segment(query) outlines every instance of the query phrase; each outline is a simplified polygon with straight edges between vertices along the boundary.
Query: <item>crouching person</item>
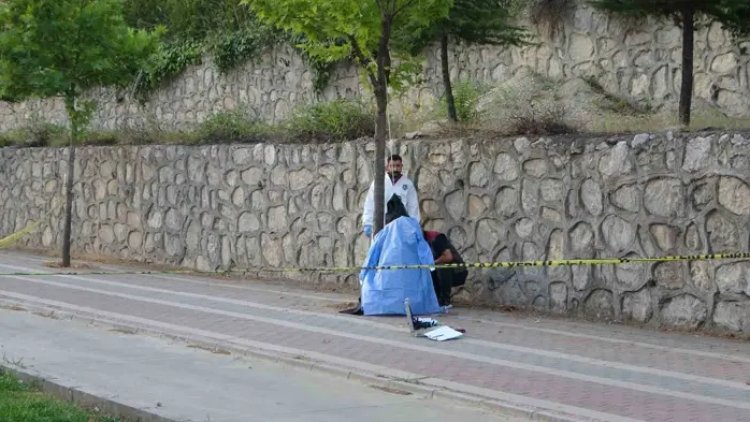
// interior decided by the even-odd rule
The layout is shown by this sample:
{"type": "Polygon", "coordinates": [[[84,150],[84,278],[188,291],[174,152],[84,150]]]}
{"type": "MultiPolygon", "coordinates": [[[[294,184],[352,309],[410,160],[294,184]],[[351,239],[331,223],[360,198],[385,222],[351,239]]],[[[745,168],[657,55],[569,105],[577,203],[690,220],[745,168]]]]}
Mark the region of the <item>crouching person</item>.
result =
{"type": "MultiPolygon", "coordinates": [[[[436,268],[431,275],[434,288],[440,306],[448,309],[452,307],[451,302],[451,291],[453,287],[464,285],[469,271],[464,267],[458,267],[456,268],[436,268]]],[[[423,235],[430,247],[436,265],[443,264],[464,264],[463,260],[446,235],[435,231],[424,231],[423,235]]]]}
{"type": "MultiPolygon", "coordinates": [[[[441,311],[432,283],[432,279],[428,268],[384,270],[364,269],[360,272],[361,291],[361,305],[364,315],[405,315],[404,299],[409,299],[412,312],[416,315],[437,313],[441,311]]],[[[369,250],[364,267],[411,265],[419,264],[428,266],[433,264],[433,254],[423,234],[420,224],[415,218],[409,217],[403,204],[398,196],[394,194],[387,204],[386,226],[377,234],[369,250]]]]}

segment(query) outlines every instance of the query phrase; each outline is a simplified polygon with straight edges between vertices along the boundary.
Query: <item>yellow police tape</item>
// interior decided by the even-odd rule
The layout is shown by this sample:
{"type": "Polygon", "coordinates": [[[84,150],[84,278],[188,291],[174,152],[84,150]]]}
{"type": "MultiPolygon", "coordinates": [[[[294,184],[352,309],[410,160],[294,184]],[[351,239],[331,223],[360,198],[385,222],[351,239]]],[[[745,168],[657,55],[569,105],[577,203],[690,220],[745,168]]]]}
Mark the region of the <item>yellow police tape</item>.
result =
{"type": "Polygon", "coordinates": [[[4,249],[9,247],[14,244],[24,236],[30,233],[36,229],[40,225],[42,220],[40,220],[31,223],[22,229],[5,237],[0,239],[0,249],[4,249]]]}
{"type": "MultiPolygon", "coordinates": [[[[656,257],[603,258],[516,261],[439,264],[399,265],[360,267],[295,267],[271,269],[270,271],[279,271],[283,272],[294,271],[346,272],[365,270],[394,270],[417,269],[484,269],[507,268],[534,267],[568,266],[591,265],[614,265],[663,262],[686,261],[722,260],[733,259],[750,259],[750,252],[743,253],[721,253],[656,257]]],[[[270,270],[254,270],[259,273],[270,270]]]]}
{"type": "Polygon", "coordinates": [[[742,253],[721,253],[690,255],[683,255],[655,257],[605,258],[546,260],[468,263],[454,264],[419,265],[399,265],[360,267],[295,267],[240,269],[212,272],[205,272],[189,270],[119,271],[34,272],[14,272],[0,273],[0,276],[29,275],[145,275],[172,274],[240,275],[271,273],[276,272],[288,273],[297,272],[346,272],[351,273],[363,270],[399,270],[422,269],[485,269],[564,266],[593,265],[615,265],[683,261],[730,260],[728,259],[750,259],[750,252],[742,253]]]}

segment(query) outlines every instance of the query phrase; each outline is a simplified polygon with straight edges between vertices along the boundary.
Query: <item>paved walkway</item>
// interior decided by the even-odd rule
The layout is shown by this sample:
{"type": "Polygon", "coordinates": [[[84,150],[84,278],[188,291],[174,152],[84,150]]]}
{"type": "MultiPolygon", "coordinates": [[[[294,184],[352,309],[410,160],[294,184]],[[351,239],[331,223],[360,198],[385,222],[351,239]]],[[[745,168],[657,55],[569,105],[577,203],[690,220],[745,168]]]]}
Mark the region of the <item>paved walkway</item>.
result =
{"type": "Polygon", "coordinates": [[[207,351],[195,346],[156,337],[133,334],[75,321],[46,318],[29,313],[0,309],[0,364],[72,389],[78,403],[95,406],[126,421],[154,421],[154,415],[171,421],[216,422],[380,422],[384,421],[413,422],[456,420],[483,422],[520,422],[517,418],[503,417],[495,413],[430,401],[427,406],[422,396],[401,391],[385,389],[288,365],[282,365],[261,359],[227,354],[222,350],[207,351]],[[95,402],[79,392],[100,398],[95,402]],[[132,409],[139,409],[141,413],[134,416],[132,409]]]}
{"type": "MultiPolygon", "coordinates": [[[[367,318],[336,314],[337,307],[352,297],[306,291],[279,284],[255,282],[232,283],[197,277],[162,275],[55,275],[51,276],[0,276],[0,302],[65,314],[145,331],[298,362],[323,370],[365,379],[391,380],[393,385],[442,397],[496,406],[552,420],[663,421],[750,421],[750,343],[693,335],[655,332],[628,327],[549,319],[538,319],[484,311],[454,309],[440,321],[468,330],[465,338],[443,344],[409,336],[401,318],[367,318]]],[[[49,270],[39,257],[5,251],[0,258],[0,272],[49,270]]],[[[98,265],[96,269],[118,269],[112,266],[98,265]]]]}

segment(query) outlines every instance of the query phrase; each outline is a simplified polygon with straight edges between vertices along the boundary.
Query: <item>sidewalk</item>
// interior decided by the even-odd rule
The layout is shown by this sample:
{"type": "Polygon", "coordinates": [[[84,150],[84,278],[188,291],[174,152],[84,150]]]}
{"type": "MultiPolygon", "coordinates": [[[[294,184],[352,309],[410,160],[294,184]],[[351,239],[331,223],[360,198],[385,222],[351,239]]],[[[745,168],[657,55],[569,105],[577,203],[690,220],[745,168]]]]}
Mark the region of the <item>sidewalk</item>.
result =
{"type": "MultiPolygon", "coordinates": [[[[125,275],[59,276],[0,276],[0,303],[38,310],[54,309],[56,313],[168,336],[264,356],[362,380],[384,380],[398,388],[466,404],[480,404],[550,420],[750,421],[750,343],[695,335],[656,332],[627,327],[562,320],[530,318],[486,311],[455,309],[438,320],[467,330],[466,338],[442,344],[409,336],[402,318],[370,318],[341,315],[336,312],[342,303],[353,300],[351,296],[306,291],[279,284],[255,282],[227,282],[188,276],[125,275]]],[[[44,259],[15,252],[0,256],[0,272],[51,270],[41,264],[44,259]]],[[[112,266],[95,265],[97,270],[118,269],[112,266]]]]}
{"type": "Polygon", "coordinates": [[[20,372],[43,378],[56,385],[71,388],[65,396],[75,398],[77,403],[96,407],[111,415],[122,417],[124,421],[146,421],[245,422],[252,421],[311,422],[390,421],[407,422],[447,420],[467,420],[485,422],[513,420],[466,408],[453,408],[435,403],[430,407],[424,406],[422,397],[396,391],[390,392],[312,371],[229,354],[220,350],[212,352],[165,339],[130,334],[72,321],[57,320],[20,312],[0,309],[0,366],[13,366],[20,372]]]}

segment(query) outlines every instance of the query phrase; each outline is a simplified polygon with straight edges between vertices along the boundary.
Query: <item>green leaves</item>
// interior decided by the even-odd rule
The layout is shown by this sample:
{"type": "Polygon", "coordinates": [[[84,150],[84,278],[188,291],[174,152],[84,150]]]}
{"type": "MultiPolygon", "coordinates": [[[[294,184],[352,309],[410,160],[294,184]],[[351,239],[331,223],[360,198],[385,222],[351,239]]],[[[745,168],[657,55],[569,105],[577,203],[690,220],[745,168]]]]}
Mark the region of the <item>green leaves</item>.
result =
{"type": "Polygon", "coordinates": [[[347,58],[354,58],[365,71],[372,72],[382,28],[382,18],[388,15],[396,31],[400,26],[418,29],[430,24],[434,20],[447,16],[452,0],[395,0],[381,2],[374,0],[243,0],[242,3],[249,5],[261,21],[284,31],[288,31],[299,37],[301,41],[298,45],[309,55],[320,61],[328,63],[347,58]]]}
{"type": "Polygon", "coordinates": [[[21,100],[30,97],[64,96],[71,124],[71,134],[74,140],[87,124],[95,108],[94,104],[77,100],[84,91],[93,87],[127,84],[139,69],[144,66],[146,58],[155,47],[159,31],[149,32],[129,28],[124,22],[121,2],[117,0],[57,0],[53,2],[42,0],[8,0],[0,4],[0,94],[4,99],[21,100]]]}
{"type": "Polygon", "coordinates": [[[227,72],[250,59],[260,57],[264,50],[275,45],[284,34],[258,22],[256,17],[246,5],[241,4],[240,0],[161,0],[157,2],[150,0],[129,0],[125,2],[125,20],[138,28],[150,29],[161,26],[166,28],[162,43],[143,71],[143,76],[139,78],[136,90],[141,100],[146,100],[148,95],[167,81],[177,76],[189,66],[200,63],[204,55],[211,55],[220,72],[227,72]]]}
{"type": "Polygon", "coordinates": [[[301,40],[299,46],[308,54],[325,62],[335,61],[349,56],[351,52],[350,38],[354,37],[368,52],[374,44],[377,21],[360,19],[371,13],[364,10],[373,7],[375,1],[327,0],[243,0],[243,4],[248,4],[262,22],[299,36],[301,40]],[[339,39],[347,40],[341,44],[335,41],[339,39]]]}
{"type": "Polygon", "coordinates": [[[453,41],[473,44],[516,45],[528,44],[531,39],[530,34],[522,27],[514,24],[514,20],[522,9],[521,5],[525,0],[455,0],[448,16],[432,20],[429,25],[419,21],[410,21],[400,30],[394,34],[394,43],[416,55],[432,43],[438,40],[445,32],[453,41]]]}
{"type": "Polygon", "coordinates": [[[122,15],[121,2],[117,0],[57,0],[53,2],[42,0],[9,0],[1,4],[0,21],[0,92],[3,96],[19,100],[32,96],[49,96],[60,95],[71,89],[78,93],[94,86],[126,84],[142,65],[145,58],[155,46],[156,34],[131,29],[125,23],[122,15]]]}
{"type": "Polygon", "coordinates": [[[221,72],[227,72],[238,65],[250,58],[259,57],[263,50],[276,44],[280,38],[280,34],[262,25],[257,24],[246,26],[240,29],[220,32],[213,35],[210,40],[210,48],[213,53],[214,62],[221,72]]]}
{"type": "Polygon", "coordinates": [[[164,81],[176,76],[189,66],[195,64],[201,63],[201,59],[203,48],[203,44],[190,40],[186,40],[160,44],[140,70],[142,73],[141,77],[136,79],[136,92],[141,100],[145,100],[149,92],[158,88],[164,81]]]}

